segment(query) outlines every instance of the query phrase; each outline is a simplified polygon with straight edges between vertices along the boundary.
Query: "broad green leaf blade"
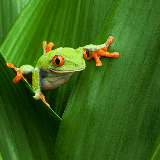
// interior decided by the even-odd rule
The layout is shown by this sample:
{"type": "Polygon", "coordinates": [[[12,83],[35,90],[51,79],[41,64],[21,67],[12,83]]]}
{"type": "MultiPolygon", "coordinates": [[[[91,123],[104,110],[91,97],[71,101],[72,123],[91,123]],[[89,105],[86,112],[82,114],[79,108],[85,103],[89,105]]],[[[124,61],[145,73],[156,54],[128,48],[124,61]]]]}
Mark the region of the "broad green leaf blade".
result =
{"type": "Polygon", "coordinates": [[[154,150],[154,154],[155,155],[151,156],[151,160],[159,160],[160,158],[160,147],[159,146],[154,150]]]}
{"type": "Polygon", "coordinates": [[[158,137],[152,152],[152,155],[150,160],[159,160],[160,158],[160,137],[158,137]]]}
{"type": "MultiPolygon", "coordinates": [[[[160,18],[159,20],[160,14],[159,10],[160,6],[160,1],[126,1],[118,0],[113,2],[112,6],[107,14],[101,29],[96,40],[96,44],[100,43],[105,40],[107,35],[112,35],[116,39],[111,45],[109,49],[110,52],[117,51],[121,54],[118,59],[113,59],[101,58],[103,65],[98,68],[88,61],[86,70],[83,71],[74,90],[71,95],[66,108],[60,127],[57,140],[55,153],[58,160],[65,159],[77,159],[81,160],[96,159],[133,160],[137,159],[146,160],[150,159],[156,140],[159,136],[160,126],[160,74],[159,70],[160,66],[160,44],[160,18]]],[[[93,22],[96,26],[96,21],[93,22]]]]}
{"type": "Polygon", "coordinates": [[[36,101],[32,98],[28,89],[24,87],[24,90],[21,90],[23,84],[21,80],[18,84],[14,84],[11,82],[14,76],[13,70],[7,68],[4,58],[0,53],[0,69],[1,67],[0,73],[1,81],[0,86],[1,90],[0,95],[0,151],[4,159],[22,159],[26,160],[31,159],[44,159],[48,157],[54,158],[53,157],[54,146],[58,128],[59,128],[60,118],[52,111],[45,105],[40,101],[36,101]],[[38,103],[37,108],[35,103],[38,103]]]}
{"type": "Polygon", "coordinates": [[[18,16],[22,10],[23,10],[30,0],[2,0],[0,4],[0,32],[0,44],[1,44],[5,37],[8,32],[12,26],[18,16]]]}
{"type": "Polygon", "coordinates": [[[1,152],[0,153],[0,160],[4,160],[3,159],[1,152]]]}

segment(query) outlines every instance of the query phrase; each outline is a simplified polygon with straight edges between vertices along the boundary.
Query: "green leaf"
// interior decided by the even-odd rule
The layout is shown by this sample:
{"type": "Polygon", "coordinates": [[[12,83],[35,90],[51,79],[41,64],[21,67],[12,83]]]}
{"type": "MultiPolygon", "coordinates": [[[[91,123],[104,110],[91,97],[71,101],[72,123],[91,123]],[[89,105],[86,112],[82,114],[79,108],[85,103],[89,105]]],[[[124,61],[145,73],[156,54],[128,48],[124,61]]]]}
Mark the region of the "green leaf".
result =
{"type": "Polygon", "coordinates": [[[159,160],[160,158],[160,138],[158,137],[152,152],[151,160],[159,160]]]}
{"type": "MultiPolygon", "coordinates": [[[[150,159],[155,152],[155,145],[159,136],[160,112],[159,108],[160,100],[160,75],[159,70],[160,64],[159,55],[160,49],[159,45],[160,41],[160,27],[159,13],[160,2],[156,1],[125,1],[119,0],[111,1],[83,0],[79,1],[69,0],[65,1],[61,0],[48,1],[44,0],[32,0],[24,9],[10,30],[2,44],[0,50],[7,61],[12,63],[18,67],[24,64],[30,64],[34,66],[39,58],[42,54],[42,48],[41,44],[43,40],[51,41],[55,43],[55,48],[62,47],[71,47],[75,48],[89,44],[103,44],[111,34],[115,39],[107,51],[113,52],[116,51],[120,53],[119,59],[112,59],[101,57],[102,67],[96,67],[94,59],[86,62],[87,68],[80,73],[75,73],[69,81],[64,85],[52,91],[46,92],[47,101],[55,112],[50,109],[41,101],[36,101],[32,99],[33,92],[28,84],[21,81],[16,84],[11,83],[15,75],[12,70],[6,67],[4,58],[0,56],[0,86],[1,90],[0,99],[0,151],[3,159],[75,159],[128,159],[150,159]],[[66,109],[58,132],[59,124],[61,119],[55,114],[62,116],[64,109],[66,109]]],[[[1,22],[6,23],[4,18],[1,22]]]]}
{"type": "Polygon", "coordinates": [[[1,21],[0,26],[0,44],[2,43],[6,35],[10,29],[20,13],[25,7],[28,3],[30,0],[2,0],[0,4],[0,12],[1,10],[0,19],[0,23],[1,21]]]}

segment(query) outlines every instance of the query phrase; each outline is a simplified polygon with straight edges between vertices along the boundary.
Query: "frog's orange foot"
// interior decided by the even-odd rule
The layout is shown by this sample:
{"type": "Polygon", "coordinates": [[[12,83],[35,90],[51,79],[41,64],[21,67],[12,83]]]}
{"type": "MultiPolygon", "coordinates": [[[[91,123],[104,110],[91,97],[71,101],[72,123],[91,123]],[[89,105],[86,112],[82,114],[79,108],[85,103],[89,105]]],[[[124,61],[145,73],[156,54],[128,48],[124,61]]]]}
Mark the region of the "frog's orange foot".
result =
{"type": "Polygon", "coordinates": [[[46,53],[50,51],[51,51],[54,46],[54,43],[50,42],[48,45],[46,41],[44,41],[43,40],[42,45],[45,49],[45,51],[46,53]]]}
{"type": "Polygon", "coordinates": [[[19,70],[11,63],[6,63],[6,64],[9,68],[13,68],[17,73],[17,76],[13,79],[13,83],[18,83],[16,82],[20,81],[20,79],[21,79],[23,75],[21,70],[19,70]]]}
{"type": "MultiPolygon", "coordinates": [[[[97,49],[98,50],[92,50],[91,48],[87,49],[88,48],[83,48],[83,56],[85,60],[89,60],[93,57],[94,58],[96,62],[96,66],[101,66],[102,64],[100,60],[98,59],[102,56],[109,57],[117,58],[119,57],[119,53],[117,52],[115,52],[111,53],[107,52],[108,47],[114,40],[115,39],[111,36],[110,36],[105,44],[105,47],[97,49]]],[[[101,46],[100,44],[99,46],[101,46]]],[[[96,45],[95,47],[97,47],[96,45]]]]}
{"type": "Polygon", "coordinates": [[[38,99],[36,100],[42,99],[45,104],[50,108],[51,108],[49,104],[46,102],[45,97],[42,93],[41,93],[38,99]]]}

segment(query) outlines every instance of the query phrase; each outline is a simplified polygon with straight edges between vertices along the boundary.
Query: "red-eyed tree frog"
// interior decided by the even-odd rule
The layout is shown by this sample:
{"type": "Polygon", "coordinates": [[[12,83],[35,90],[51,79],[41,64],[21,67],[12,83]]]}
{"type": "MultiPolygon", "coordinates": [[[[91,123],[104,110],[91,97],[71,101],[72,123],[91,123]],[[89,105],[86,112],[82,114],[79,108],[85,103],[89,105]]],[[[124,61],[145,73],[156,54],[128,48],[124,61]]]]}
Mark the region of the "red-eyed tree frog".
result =
{"type": "Polygon", "coordinates": [[[114,38],[110,36],[107,41],[106,43],[99,45],[92,45],[94,44],[87,45],[83,47],[80,47],[76,49],[66,47],[64,48],[61,47],[54,50],[51,49],[55,46],[54,45],[51,41],[48,45],[44,40],[42,44],[44,49],[43,54],[39,59],[35,67],[35,68],[30,65],[23,65],[19,68],[16,68],[13,64],[9,63],[6,63],[9,68],[13,68],[17,73],[17,75],[13,80],[14,83],[16,83],[20,80],[22,76],[26,76],[31,75],[32,77],[32,87],[35,94],[33,97],[35,100],[42,99],[50,108],[50,106],[46,101],[44,96],[41,92],[41,90],[49,90],[54,89],[62,85],[68,81],[74,72],[81,71],[86,68],[85,67],[85,60],[89,60],[93,57],[94,58],[96,62],[96,66],[101,66],[102,64],[99,58],[102,56],[117,58],[119,57],[119,53],[117,52],[110,53],[108,52],[107,51],[108,46],[113,42],[114,38]]]}

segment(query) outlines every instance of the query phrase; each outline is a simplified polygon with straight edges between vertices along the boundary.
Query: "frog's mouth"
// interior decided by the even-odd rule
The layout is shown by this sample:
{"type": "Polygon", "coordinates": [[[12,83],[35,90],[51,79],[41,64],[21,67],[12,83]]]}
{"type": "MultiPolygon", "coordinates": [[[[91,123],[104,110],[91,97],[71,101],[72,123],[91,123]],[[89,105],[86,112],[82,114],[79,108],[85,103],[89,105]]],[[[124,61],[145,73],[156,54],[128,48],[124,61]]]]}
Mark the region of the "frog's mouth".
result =
{"type": "Polygon", "coordinates": [[[67,71],[63,70],[60,70],[50,69],[50,71],[58,73],[69,73],[76,72],[84,70],[84,68],[80,68],[82,69],[72,70],[65,70],[67,71]]]}

